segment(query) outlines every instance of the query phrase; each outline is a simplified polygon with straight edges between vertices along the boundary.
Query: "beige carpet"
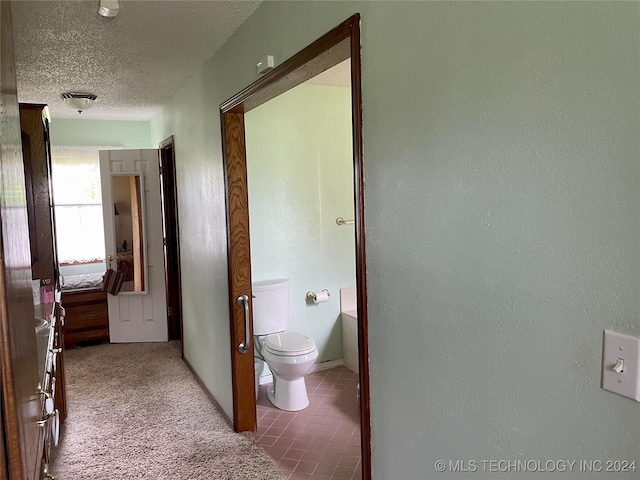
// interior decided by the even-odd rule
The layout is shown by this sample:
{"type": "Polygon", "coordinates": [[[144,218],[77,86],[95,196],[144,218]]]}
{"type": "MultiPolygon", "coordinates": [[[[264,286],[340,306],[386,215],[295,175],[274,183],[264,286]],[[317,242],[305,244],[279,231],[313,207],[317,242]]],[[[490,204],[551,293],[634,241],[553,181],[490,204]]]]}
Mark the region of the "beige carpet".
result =
{"type": "Polygon", "coordinates": [[[50,470],[60,480],[94,479],[99,480],[150,479],[195,480],[199,479],[278,480],[285,478],[278,467],[254,441],[252,434],[238,434],[233,431],[202,390],[180,358],[179,342],[147,344],[115,344],[81,348],[65,352],[68,399],[68,418],[50,470]]]}

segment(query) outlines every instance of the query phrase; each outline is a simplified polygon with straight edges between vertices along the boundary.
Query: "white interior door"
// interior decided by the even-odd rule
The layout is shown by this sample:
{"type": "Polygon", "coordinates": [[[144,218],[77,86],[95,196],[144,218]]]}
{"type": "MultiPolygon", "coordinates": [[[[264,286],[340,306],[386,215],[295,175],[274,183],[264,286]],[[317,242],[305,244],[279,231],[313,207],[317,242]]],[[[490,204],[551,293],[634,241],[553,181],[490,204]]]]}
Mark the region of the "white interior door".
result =
{"type": "Polygon", "coordinates": [[[138,173],[142,175],[144,188],[144,212],[142,219],[143,243],[147,245],[144,254],[144,274],[145,293],[122,291],[116,296],[107,294],[108,302],[110,341],[114,343],[168,341],[164,268],[161,199],[159,177],[159,150],[148,150],[110,150],[100,151],[100,163],[106,255],[115,257],[112,267],[117,270],[117,257],[128,255],[120,242],[116,243],[116,220],[112,182],[112,177],[127,173],[138,173]]]}

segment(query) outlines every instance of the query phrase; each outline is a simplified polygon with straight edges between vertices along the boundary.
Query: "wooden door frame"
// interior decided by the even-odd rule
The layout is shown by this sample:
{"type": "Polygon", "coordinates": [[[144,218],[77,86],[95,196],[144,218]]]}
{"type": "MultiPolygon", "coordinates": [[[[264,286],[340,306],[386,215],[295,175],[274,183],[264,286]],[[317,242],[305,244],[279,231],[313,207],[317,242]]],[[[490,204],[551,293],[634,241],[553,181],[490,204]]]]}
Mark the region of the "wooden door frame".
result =
{"type": "MultiPolygon", "coordinates": [[[[365,216],[362,126],[360,14],[355,14],[332,30],[232,97],[220,106],[226,197],[229,258],[230,323],[231,331],[232,373],[234,413],[234,427],[236,431],[255,430],[255,396],[249,396],[238,388],[238,372],[246,371],[247,367],[237,368],[236,362],[249,363],[238,353],[237,344],[241,342],[244,328],[237,328],[242,316],[235,302],[235,294],[231,268],[239,267],[231,256],[231,240],[238,231],[233,229],[246,230],[246,242],[248,251],[248,209],[246,223],[232,225],[230,204],[240,189],[244,188],[244,198],[239,198],[240,202],[246,202],[246,147],[244,135],[244,114],[249,111],[347,59],[351,58],[351,88],[355,219],[356,272],[357,293],[360,399],[361,455],[363,480],[371,480],[371,440],[369,366],[365,231],[365,216]],[[245,175],[244,182],[231,186],[228,180],[230,171],[244,165],[245,175]],[[238,418],[243,409],[249,409],[252,402],[254,418],[238,418]]],[[[250,264],[244,266],[243,281],[250,296],[250,264]]],[[[253,369],[251,375],[253,386],[253,369]]]]}
{"type": "MultiPolygon", "coordinates": [[[[164,245],[165,263],[165,286],[167,302],[167,307],[172,309],[172,315],[167,315],[169,340],[178,339],[183,340],[182,303],[182,294],[178,208],[175,156],[175,146],[174,137],[171,136],[159,143],[159,163],[163,233],[167,245],[164,245]],[[167,249],[170,245],[172,248],[174,259],[169,263],[167,256],[167,249]]],[[[184,359],[184,345],[181,341],[181,354],[184,359]]]]}

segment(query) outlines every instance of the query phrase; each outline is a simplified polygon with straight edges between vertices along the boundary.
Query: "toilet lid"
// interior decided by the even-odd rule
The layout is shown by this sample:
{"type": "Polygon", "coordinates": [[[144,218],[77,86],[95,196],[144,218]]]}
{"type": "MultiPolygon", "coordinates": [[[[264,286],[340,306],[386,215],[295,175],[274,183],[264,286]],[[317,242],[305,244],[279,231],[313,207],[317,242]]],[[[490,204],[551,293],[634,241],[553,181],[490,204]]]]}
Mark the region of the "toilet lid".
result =
{"type": "Polygon", "coordinates": [[[267,350],[276,355],[303,355],[312,352],[316,347],[314,340],[306,335],[296,332],[284,332],[282,333],[272,334],[267,336],[264,343],[264,346],[267,350]]]}

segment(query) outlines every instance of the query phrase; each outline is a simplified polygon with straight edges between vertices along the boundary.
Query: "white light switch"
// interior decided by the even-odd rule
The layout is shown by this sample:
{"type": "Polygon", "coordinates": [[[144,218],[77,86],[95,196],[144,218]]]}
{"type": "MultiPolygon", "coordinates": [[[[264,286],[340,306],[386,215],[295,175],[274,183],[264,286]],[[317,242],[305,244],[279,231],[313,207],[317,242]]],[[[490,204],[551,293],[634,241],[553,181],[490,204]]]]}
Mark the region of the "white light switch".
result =
{"type": "Polygon", "coordinates": [[[640,382],[638,377],[640,373],[640,338],[625,335],[609,330],[604,330],[604,337],[603,361],[602,370],[602,388],[607,390],[635,400],[640,402],[640,382]]]}

